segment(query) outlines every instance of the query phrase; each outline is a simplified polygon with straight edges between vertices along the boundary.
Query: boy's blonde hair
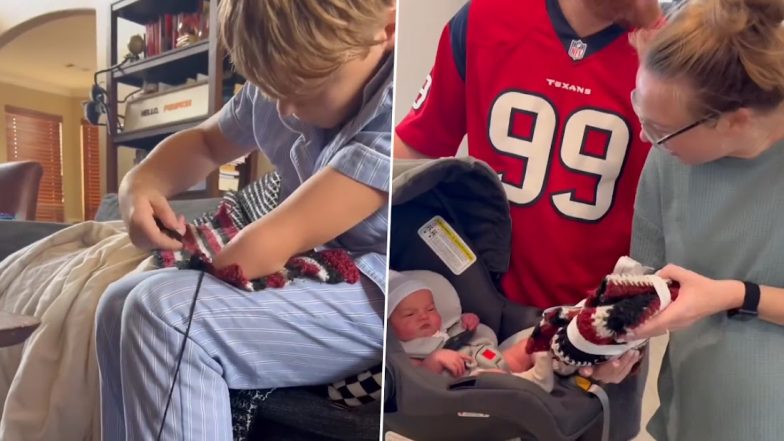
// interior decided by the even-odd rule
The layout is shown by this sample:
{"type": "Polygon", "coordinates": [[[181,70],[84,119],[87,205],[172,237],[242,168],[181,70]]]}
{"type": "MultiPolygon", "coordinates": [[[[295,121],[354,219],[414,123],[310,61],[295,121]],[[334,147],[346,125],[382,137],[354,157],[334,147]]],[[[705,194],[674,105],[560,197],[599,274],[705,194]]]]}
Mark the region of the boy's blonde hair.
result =
{"type": "Polygon", "coordinates": [[[266,96],[274,99],[302,97],[316,89],[334,72],[347,61],[366,56],[371,46],[381,43],[375,35],[387,24],[389,11],[394,5],[394,0],[222,0],[219,5],[220,29],[223,41],[237,70],[266,96]]]}

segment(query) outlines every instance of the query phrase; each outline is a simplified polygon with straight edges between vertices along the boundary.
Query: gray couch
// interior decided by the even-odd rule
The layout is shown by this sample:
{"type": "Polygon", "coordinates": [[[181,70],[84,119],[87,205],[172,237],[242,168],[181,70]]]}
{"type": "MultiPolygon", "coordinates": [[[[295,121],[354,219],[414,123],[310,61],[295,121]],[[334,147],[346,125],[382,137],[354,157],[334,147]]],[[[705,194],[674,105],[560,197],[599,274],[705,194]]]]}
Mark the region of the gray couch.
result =
{"type": "MultiPolygon", "coordinates": [[[[0,221],[0,261],[12,253],[32,243],[68,226],[70,224],[56,223],[47,223],[27,221],[0,221]]],[[[215,208],[217,199],[195,199],[191,200],[171,201],[172,207],[177,213],[182,213],[187,220],[191,220],[215,208]]],[[[121,220],[116,194],[109,194],[104,197],[96,215],[96,221],[121,220]]]]}
{"type": "MultiPolygon", "coordinates": [[[[358,409],[347,410],[339,409],[328,402],[321,387],[300,387],[274,390],[257,408],[251,429],[250,441],[326,441],[349,440],[353,441],[378,440],[380,420],[380,403],[369,404],[358,409]]],[[[0,260],[4,259],[10,254],[69,225],[64,224],[0,220],[0,260]]],[[[183,214],[188,221],[216,208],[216,199],[195,199],[191,200],[172,201],[171,205],[175,212],[183,214]]],[[[105,196],[96,215],[96,221],[120,220],[116,195],[110,194],[105,196]]]]}

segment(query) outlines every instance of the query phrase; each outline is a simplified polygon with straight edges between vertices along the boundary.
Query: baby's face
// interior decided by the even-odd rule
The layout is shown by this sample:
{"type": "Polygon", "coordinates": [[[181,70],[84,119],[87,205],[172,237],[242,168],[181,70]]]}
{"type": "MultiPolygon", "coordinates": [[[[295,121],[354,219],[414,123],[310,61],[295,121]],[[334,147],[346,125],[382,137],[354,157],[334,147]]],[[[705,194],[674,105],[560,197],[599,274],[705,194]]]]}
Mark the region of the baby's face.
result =
{"type": "Polygon", "coordinates": [[[429,290],[419,290],[409,295],[401,302],[397,306],[390,316],[389,323],[397,336],[402,341],[408,341],[418,338],[431,336],[441,328],[442,321],[440,315],[435,307],[432,294],[429,290]]]}

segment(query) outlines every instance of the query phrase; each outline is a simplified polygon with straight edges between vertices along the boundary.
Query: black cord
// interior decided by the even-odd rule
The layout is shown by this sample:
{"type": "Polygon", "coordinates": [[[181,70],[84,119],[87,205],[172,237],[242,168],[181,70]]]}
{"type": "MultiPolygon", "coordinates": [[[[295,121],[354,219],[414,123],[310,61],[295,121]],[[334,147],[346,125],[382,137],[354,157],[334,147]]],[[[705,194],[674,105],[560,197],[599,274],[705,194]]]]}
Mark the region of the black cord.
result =
{"type": "MultiPolygon", "coordinates": [[[[91,92],[91,100],[101,107],[101,113],[106,113],[108,118],[108,113],[107,98],[108,92],[99,85],[98,80],[98,75],[116,70],[121,69],[123,65],[131,61],[131,58],[127,57],[120,62],[105,69],[99,70],[94,73],[94,82],[93,89],[91,92]]],[[[113,121],[108,121],[107,127],[111,126],[114,131],[121,130],[118,119],[116,117],[113,121]]],[[[132,95],[138,91],[134,91],[129,96],[132,95]]],[[[101,117],[99,113],[97,117],[101,117]]]]}
{"type": "Polygon", "coordinates": [[[121,67],[126,63],[130,61],[130,58],[125,58],[124,60],[119,63],[105,69],[97,71],[94,74],[94,84],[98,86],[98,75],[104,73],[112,71],[121,67]]]}
{"type": "Polygon", "coordinates": [[[118,101],[118,104],[126,103],[130,97],[144,90],[142,89],[144,88],[138,88],[124,97],[122,100],[118,101]]]}
{"type": "Polygon", "coordinates": [[[160,441],[173,394],[174,389],[177,381],[178,375],[186,344],[187,343],[195,308],[200,289],[205,272],[200,270],[199,276],[190,309],[187,325],[178,358],[171,386],[163,414],[156,440],[160,441]]]}

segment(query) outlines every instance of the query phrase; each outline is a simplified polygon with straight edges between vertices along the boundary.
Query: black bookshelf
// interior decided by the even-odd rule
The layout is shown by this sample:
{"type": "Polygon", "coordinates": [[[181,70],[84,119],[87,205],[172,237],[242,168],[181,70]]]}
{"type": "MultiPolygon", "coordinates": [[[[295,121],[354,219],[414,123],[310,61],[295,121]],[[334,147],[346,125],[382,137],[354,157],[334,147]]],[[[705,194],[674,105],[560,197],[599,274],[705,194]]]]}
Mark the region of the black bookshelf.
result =
{"type": "Polygon", "coordinates": [[[112,15],[138,24],[143,24],[159,17],[161,14],[185,12],[193,10],[195,3],[191,0],[121,0],[112,4],[111,9],[112,15]]]}
{"type": "Polygon", "coordinates": [[[112,73],[114,81],[140,88],[145,81],[171,83],[186,78],[194,77],[198,74],[208,75],[209,57],[209,38],[189,45],[171,50],[158,55],[125,65],[112,73]]]}
{"type": "MultiPolygon", "coordinates": [[[[118,117],[118,85],[122,84],[139,88],[146,82],[158,82],[175,85],[184,83],[186,79],[202,74],[208,76],[209,92],[208,115],[215,113],[223,105],[223,70],[225,54],[219,44],[217,34],[217,12],[218,0],[209,0],[209,36],[203,40],[136,61],[124,64],[121,68],[107,75],[108,107],[108,121],[116,121],[118,117]]],[[[178,131],[193,127],[208,117],[176,121],[168,124],[132,131],[121,131],[111,125],[107,125],[107,140],[106,163],[107,192],[116,192],[119,182],[117,158],[119,149],[128,148],[151,150],[166,137],[178,131]]],[[[111,66],[121,61],[118,52],[118,20],[127,20],[142,25],[157,20],[163,15],[193,12],[198,8],[197,0],[122,0],[112,3],[109,25],[110,44],[108,58],[111,66]]],[[[190,192],[181,197],[214,197],[219,195],[218,184],[218,171],[208,176],[205,191],[190,192]]]]}
{"type": "Polygon", "coordinates": [[[147,150],[151,150],[164,139],[171,134],[179,131],[194,127],[207,118],[198,118],[181,121],[175,123],[138,130],[120,133],[113,138],[113,142],[118,146],[130,147],[147,150]]]}

